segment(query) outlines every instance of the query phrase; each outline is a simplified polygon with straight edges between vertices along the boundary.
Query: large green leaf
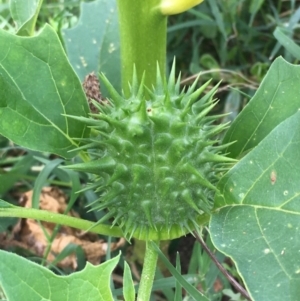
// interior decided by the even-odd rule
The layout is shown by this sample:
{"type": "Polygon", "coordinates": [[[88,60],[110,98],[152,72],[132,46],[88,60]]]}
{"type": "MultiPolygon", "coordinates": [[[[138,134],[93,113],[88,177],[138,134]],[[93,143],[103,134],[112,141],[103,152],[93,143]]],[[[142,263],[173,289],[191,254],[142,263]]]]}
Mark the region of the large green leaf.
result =
{"type": "Polygon", "coordinates": [[[274,61],[256,93],[249,103],[232,124],[227,132],[223,142],[237,141],[228,147],[227,151],[231,157],[238,157],[244,152],[249,150],[256,146],[260,141],[270,133],[272,129],[284,120],[297,112],[300,107],[299,87],[300,77],[300,66],[291,65],[282,58],[280,57],[274,61]]]}
{"type": "Polygon", "coordinates": [[[299,257],[300,247],[300,133],[300,111],[279,124],[255,149],[250,152],[221,179],[218,186],[220,192],[215,201],[215,212],[212,216],[210,223],[210,229],[213,243],[222,252],[232,258],[244,280],[247,287],[254,300],[291,301],[299,300],[300,292],[300,261],[299,257]]]}
{"type": "Polygon", "coordinates": [[[61,114],[87,116],[89,109],[79,80],[69,63],[67,59],[57,35],[50,26],[46,25],[39,35],[32,37],[21,37],[12,35],[4,31],[0,31],[0,38],[1,42],[0,55],[0,134],[27,148],[55,153],[64,157],[71,157],[75,154],[67,151],[74,149],[78,144],[72,139],[86,136],[88,132],[85,126],[73,119],[65,117],[61,114]]]}
{"type": "Polygon", "coordinates": [[[14,20],[18,28],[18,33],[16,34],[23,36],[30,36],[34,34],[34,31],[35,25],[43,0],[11,0],[10,3],[10,8],[12,17],[14,20]]]}
{"type": "Polygon", "coordinates": [[[0,282],[5,294],[9,301],[18,301],[22,300],[35,301],[60,301],[65,300],[80,301],[84,300],[95,301],[114,301],[110,289],[110,280],[112,271],[116,266],[119,260],[119,256],[107,261],[101,265],[95,266],[88,263],[82,271],[66,276],[59,276],[47,269],[12,253],[0,251],[0,282]]]}
{"type": "MultiPolygon", "coordinates": [[[[91,72],[100,72],[104,73],[116,90],[121,91],[120,58],[120,43],[116,0],[97,0],[90,3],[81,2],[81,15],[78,23],[74,28],[62,30],[62,34],[69,59],[71,63],[81,80],[83,80],[85,76],[91,72]]],[[[100,87],[105,95],[105,87],[100,87]]]]}

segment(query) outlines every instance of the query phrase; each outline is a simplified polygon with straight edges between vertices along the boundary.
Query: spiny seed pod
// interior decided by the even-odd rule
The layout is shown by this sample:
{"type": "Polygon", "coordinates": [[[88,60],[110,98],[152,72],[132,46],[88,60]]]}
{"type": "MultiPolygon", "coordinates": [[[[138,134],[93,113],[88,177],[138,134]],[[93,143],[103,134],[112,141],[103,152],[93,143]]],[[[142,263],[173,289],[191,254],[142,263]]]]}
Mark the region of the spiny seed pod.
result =
{"type": "Polygon", "coordinates": [[[216,103],[213,99],[216,87],[203,97],[198,98],[208,85],[208,82],[196,90],[196,82],[185,92],[180,92],[180,81],[175,82],[175,71],[173,66],[168,83],[157,72],[157,83],[153,91],[149,91],[143,84],[138,85],[135,74],[131,88],[131,96],[126,99],[117,93],[105,77],[101,77],[111,96],[107,104],[93,103],[99,110],[99,114],[91,114],[91,118],[76,118],[85,122],[95,130],[97,134],[94,138],[82,140],[84,145],[79,149],[89,150],[94,159],[87,163],[82,163],[70,166],[73,170],[89,172],[96,175],[94,183],[89,186],[100,194],[100,198],[92,205],[92,210],[107,210],[107,214],[99,222],[114,218],[113,225],[119,225],[128,239],[133,236],[142,239],[170,239],[181,236],[196,229],[208,219],[216,190],[215,185],[219,175],[232,160],[220,154],[221,150],[227,146],[217,146],[217,141],[212,138],[225,129],[226,125],[214,125],[214,121],[221,116],[207,116],[216,103]]]}

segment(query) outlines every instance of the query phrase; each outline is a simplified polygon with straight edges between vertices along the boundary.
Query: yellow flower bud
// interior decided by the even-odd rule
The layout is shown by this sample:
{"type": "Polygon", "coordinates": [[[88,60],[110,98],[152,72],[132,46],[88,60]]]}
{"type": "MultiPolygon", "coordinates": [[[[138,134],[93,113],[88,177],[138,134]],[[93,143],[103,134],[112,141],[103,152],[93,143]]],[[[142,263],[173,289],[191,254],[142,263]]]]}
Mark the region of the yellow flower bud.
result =
{"type": "Polygon", "coordinates": [[[185,11],[203,2],[203,0],[161,0],[160,9],[161,13],[164,15],[171,15],[180,13],[185,11]]]}

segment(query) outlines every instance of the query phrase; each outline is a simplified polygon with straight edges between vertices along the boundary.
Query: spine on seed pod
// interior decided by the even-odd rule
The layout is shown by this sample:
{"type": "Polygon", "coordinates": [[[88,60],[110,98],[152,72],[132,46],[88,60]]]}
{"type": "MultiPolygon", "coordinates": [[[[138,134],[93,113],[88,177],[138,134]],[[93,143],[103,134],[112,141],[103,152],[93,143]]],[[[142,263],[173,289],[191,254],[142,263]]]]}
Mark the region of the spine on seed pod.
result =
{"type": "Polygon", "coordinates": [[[180,90],[180,79],[175,80],[175,69],[174,64],[168,81],[161,76],[158,68],[155,87],[151,90],[144,86],[143,79],[140,84],[135,73],[130,88],[130,96],[120,95],[103,75],[102,80],[111,95],[106,103],[93,102],[99,113],[91,114],[91,118],[76,118],[88,124],[96,133],[95,137],[82,140],[81,149],[86,149],[93,158],[91,162],[75,164],[69,167],[75,170],[95,174],[94,182],[88,187],[99,193],[99,198],[91,206],[91,210],[105,210],[106,214],[98,223],[112,218],[114,225],[120,226],[126,238],[136,237],[145,240],[160,240],[176,238],[196,229],[208,221],[213,204],[214,196],[217,191],[215,185],[220,177],[235,161],[221,153],[228,145],[219,146],[217,137],[228,125],[215,123],[221,117],[208,115],[218,102],[214,98],[217,87],[204,94],[208,87],[209,81],[197,89],[197,79],[188,89],[180,90]]]}

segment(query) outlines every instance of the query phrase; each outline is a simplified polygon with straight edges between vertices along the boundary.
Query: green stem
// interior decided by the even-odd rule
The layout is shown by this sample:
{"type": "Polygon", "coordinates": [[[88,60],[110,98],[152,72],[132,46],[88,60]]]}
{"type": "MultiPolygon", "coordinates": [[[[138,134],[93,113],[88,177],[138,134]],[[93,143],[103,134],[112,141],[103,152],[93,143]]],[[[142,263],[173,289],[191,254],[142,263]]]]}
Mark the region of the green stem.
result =
{"type": "Polygon", "coordinates": [[[118,7],[121,42],[122,85],[126,96],[129,92],[128,82],[132,82],[133,66],[135,66],[139,83],[145,71],[145,85],[150,88],[156,81],[156,72],[158,63],[163,78],[165,76],[166,54],[167,17],[161,14],[158,8],[160,0],[118,0],[118,7]]]}
{"type": "MultiPolygon", "coordinates": [[[[118,9],[120,30],[121,47],[122,88],[126,96],[130,96],[128,83],[132,81],[134,67],[135,67],[138,81],[139,84],[144,75],[144,84],[149,88],[156,84],[157,65],[163,78],[165,77],[166,59],[167,18],[160,13],[158,6],[161,0],[118,0],[118,9]]],[[[150,299],[154,276],[155,274],[158,255],[149,242],[146,242],[146,250],[143,269],[139,288],[137,301],[146,301],[150,299]]]]}
{"type": "Polygon", "coordinates": [[[51,212],[47,211],[29,208],[24,208],[10,205],[6,203],[0,209],[0,217],[8,217],[27,218],[39,220],[72,227],[74,228],[99,234],[112,236],[117,237],[123,237],[123,234],[120,228],[116,227],[110,227],[109,225],[97,224],[93,222],[61,214],[51,212]]]}
{"type": "Polygon", "coordinates": [[[90,161],[90,157],[89,157],[88,153],[87,153],[83,151],[82,150],[79,154],[83,162],[89,162],[90,161]]]}
{"type": "Polygon", "coordinates": [[[158,254],[152,245],[150,241],[148,242],[147,240],[146,245],[146,249],[143,268],[141,279],[139,286],[137,301],[146,301],[150,300],[150,297],[154,278],[157,264],[158,254]]]}

